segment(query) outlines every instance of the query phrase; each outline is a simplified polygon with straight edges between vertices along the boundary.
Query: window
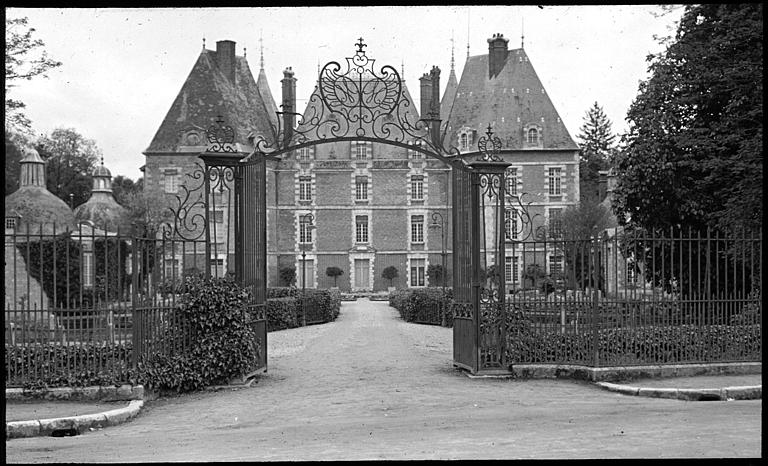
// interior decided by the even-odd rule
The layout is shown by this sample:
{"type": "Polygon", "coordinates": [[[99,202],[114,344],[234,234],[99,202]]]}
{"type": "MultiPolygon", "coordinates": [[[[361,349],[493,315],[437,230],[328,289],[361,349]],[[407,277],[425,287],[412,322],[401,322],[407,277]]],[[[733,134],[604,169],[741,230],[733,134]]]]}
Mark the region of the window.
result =
{"type": "Polygon", "coordinates": [[[637,276],[635,265],[633,261],[628,260],[626,264],[626,285],[635,285],[637,276]]]}
{"type": "Polygon", "coordinates": [[[425,277],[426,259],[411,259],[410,276],[410,285],[413,287],[421,287],[425,286],[425,277]]]}
{"type": "Polygon", "coordinates": [[[518,234],[517,211],[514,209],[507,209],[505,212],[505,236],[507,240],[515,240],[518,238],[518,234]]]}
{"type": "Polygon", "coordinates": [[[517,168],[508,168],[506,175],[506,192],[507,196],[517,196],[517,168]]]}
{"type": "Polygon", "coordinates": [[[424,243],[424,215],[415,215],[411,217],[411,243],[424,243]]]}
{"type": "Polygon", "coordinates": [[[518,283],[518,258],[509,256],[505,258],[505,277],[506,283],[518,283]]]}
{"type": "MultiPolygon", "coordinates": [[[[408,154],[409,158],[414,159],[422,159],[424,158],[424,154],[418,151],[409,149],[408,154]]],[[[423,147],[423,141],[421,140],[415,140],[411,142],[411,145],[415,146],[420,148],[423,147]]]]}
{"type": "Polygon", "coordinates": [[[15,230],[16,226],[16,221],[18,220],[14,217],[6,217],[5,222],[5,228],[11,230],[15,230]]]}
{"type": "Polygon", "coordinates": [[[550,256],[550,272],[549,270],[550,275],[558,275],[562,274],[563,270],[563,257],[558,255],[550,256]]]}
{"type": "Polygon", "coordinates": [[[216,209],[218,210],[213,210],[209,211],[209,218],[212,223],[223,223],[224,219],[224,210],[220,210],[216,209]]]}
{"type": "Polygon", "coordinates": [[[368,243],[368,216],[360,215],[362,216],[356,216],[356,230],[355,228],[356,236],[356,243],[368,243]]]}
{"type": "Polygon", "coordinates": [[[561,195],[561,167],[553,167],[549,169],[549,195],[553,196],[557,196],[561,195]]]}
{"type": "Polygon", "coordinates": [[[558,208],[557,209],[553,208],[554,209],[549,209],[549,234],[551,238],[559,238],[562,234],[562,209],[558,208]]]}
{"type": "Polygon", "coordinates": [[[312,231],[313,227],[310,222],[308,218],[301,218],[299,224],[299,242],[304,244],[312,242],[312,231]]]}
{"type": "Polygon", "coordinates": [[[311,160],[313,153],[314,152],[313,147],[304,147],[297,150],[296,157],[300,162],[307,162],[311,160]]]}
{"type": "Polygon", "coordinates": [[[358,160],[363,160],[367,159],[370,154],[370,143],[366,141],[353,141],[355,158],[358,160]]]}
{"type": "Polygon", "coordinates": [[[355,182],[355,201],[368,201],[368,181],[366,176],[357,176],[355,182]]]}
{"type": "Polygon", "coordinates": [[[299,178],[299,201],[312,201],[311,182],[311,176],[303,176],[299,178]]]}
{"type": "Polygon", "coordinates": [[[179,260],[177,259],[165,259],[164,264],[164,271],[166,279],[170,279],[178,276],[177,272],[178,268],[179,260]]]}
{"type": "Polygon", "coordinates": [[[424,179],[423,175],[413,175],[411,178],[411,200],[420,201],[424,199],[423,188],[424,179]]]}
{"type": "Polygon", "coordinates": [[[224,277],[225,275],[224,262],[224,258],[210,258],[209,263],[211,268],[211,272],[214,277],[224,277]]]}
{"type": "Polygon", "coordinates": [[[527,140],[528,144],[533,144],[535,145],[539,143],[539,133],[537,129],[533,128],[532,128],[528,130],[527,135],[527,140]]]}
{"type": "Polygon", "coordinates": [[[181,176],[177,170],[166,170],[164,173],[164,189],[165,193],[177,193],[180,184],[181,176]]]}
{"type": "Polygon", "coordinates": [[[90,289],[93,285],[93,252],[83,252],[83,286],[90,289]]]}
{"type": "Polygon", "coordinates": [[[464,133],[460,135],[459,146],[460,144],[460,150],[465,151],[469,150],[469,139],[468,134],[464,133]]]}

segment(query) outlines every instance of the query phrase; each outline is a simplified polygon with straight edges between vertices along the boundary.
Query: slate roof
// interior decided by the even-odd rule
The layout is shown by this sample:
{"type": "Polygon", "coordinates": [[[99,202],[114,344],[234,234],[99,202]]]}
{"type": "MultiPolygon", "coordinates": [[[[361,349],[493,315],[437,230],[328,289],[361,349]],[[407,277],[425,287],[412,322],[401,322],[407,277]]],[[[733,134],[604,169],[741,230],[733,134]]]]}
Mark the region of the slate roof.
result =
{"type": "Polygon", "coordinates": [[[181,152],[181,146],[195,145],[181,139],[189,130],[194,129],[201,131],[202,139],[198,145],[205,146],[205,130],[214,123],[218,115],[222,116],[226,124],[235,128],[235,142],[249,148],[248,134],[263,135],[269,140],[274,140],[273,129],[277,123],[276,113],[277,109],[262,69],[260,73],[258,83],[254,80],[246,59],[240,56],[235,57],[236,69],[236,84],[231,83],[217,66],[215,51],[203,50],[151,142],[144,153],[156,153],[181,152]]]}
{"type": "Polygon", "coordinates": [[[73,212],[65,202],[47,190],[45,179],[45,163],[34,148],[29,147],[22,149],[26,156],[20,161],[20,181],[21,185],[18,190],[5,197],[5,207],[6,216],[10,215],[19,218],[17,225],[16,232],[22,234],[28,231],[36,233],[50,234],[54,229],[58,232],[74,228],[75,224],[73,212]]]}
{"type": "Polygon", "coordinates": [[[454,102],[458,86],[458,81],[456,77],[455,70],[451,68],[446,88],[440,103],[440,109],[441,119],[444,123],[447,120],[454,102]]]}
{"type": "Polygon", "coordinates": [[[555,149],[578,150],[578,146],[571,137],[544,88],[524,50],[522,48],[509,50],[505,65],[496,77],[489,78],[488,54],[469,57],[464,68],[448,118],[449,122],[449,145],[457,146],[457,132],[461,127],[466,126],[478,132],[475,141],[484,135],[489,124],[493,126],[494,136],[498,136],[502,141],[504,149],[523,149],[523,129],[528,124],[535,124],[541,127],[543,135],[543,149],[555,149]]]}

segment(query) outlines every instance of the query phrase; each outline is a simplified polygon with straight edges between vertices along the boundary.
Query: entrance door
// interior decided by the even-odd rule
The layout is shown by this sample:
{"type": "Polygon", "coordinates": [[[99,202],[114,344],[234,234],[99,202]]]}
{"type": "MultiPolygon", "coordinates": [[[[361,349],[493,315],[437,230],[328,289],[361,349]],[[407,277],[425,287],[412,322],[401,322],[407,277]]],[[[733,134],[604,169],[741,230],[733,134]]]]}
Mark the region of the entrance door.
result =
{"type": "Polygon", "coordinates": [[[369,269],[370,263],[369,259],[355,259],[355,289],[370,289],[369,280],[369,269]]]}

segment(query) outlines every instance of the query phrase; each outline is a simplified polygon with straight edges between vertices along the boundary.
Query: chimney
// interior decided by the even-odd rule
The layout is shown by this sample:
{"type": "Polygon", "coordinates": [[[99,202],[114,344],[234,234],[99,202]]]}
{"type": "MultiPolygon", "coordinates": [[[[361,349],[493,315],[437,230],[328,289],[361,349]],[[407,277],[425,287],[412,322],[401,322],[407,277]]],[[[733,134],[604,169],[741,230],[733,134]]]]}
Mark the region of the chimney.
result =
{"type": "Polygon", "coordinates": [[[295,123],[296,91],[296,79],[290,66],[283,71],[284,77],[281,81],[282,85],[282,105],[284,133],[284,143],[287,145],[291,140],[295,123]]]}
{"type": "Polygon", "coordinates": [[[426,72],[419,80],[420,82],[420,114],[422,119],[427,120],[432,118],[430,114],[432,113],[432,99],[434,94],[432,76],[426,72]]]}
{"type": "Polygon", "coordinates": [[[235,49],[236,42],[229,40],[224,40],[222,41],[217,41],[216,46],[216,53],[217,65],[218,67],[229,81],[234,85],[235,83],[236,66],[235,49]]]}
{"type": "Polygon", "coordinates": [[[439,98],[440,86],[439,79],[440,73],[440,69],[434,65],[430,73],[432,96],[431,94],[430,109],[430,119],[437,120],[431,123],[430,129],[431,131],[431,138],[433,143],[437,144],[439,140],[440,130],[440,126],[439,122],[440,118],[440,96],[439,98]]]}
{"type": "Polygon", "coordinates": [[[488,39],[489,49],[488,64],[489,62],[489,79],[493,78],[498,75],[503,68],[506,62],[508,53],[508,44],[509,40],[503,37],[501,33],[497,34],[494,34],[492,38],[488,39]]]}

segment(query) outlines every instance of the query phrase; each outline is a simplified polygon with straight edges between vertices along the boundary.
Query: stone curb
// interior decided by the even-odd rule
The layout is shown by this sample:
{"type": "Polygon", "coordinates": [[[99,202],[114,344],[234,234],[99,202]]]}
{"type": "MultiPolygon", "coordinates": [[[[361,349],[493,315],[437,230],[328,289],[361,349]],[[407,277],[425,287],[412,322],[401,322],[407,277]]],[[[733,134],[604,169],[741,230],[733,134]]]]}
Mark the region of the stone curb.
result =
{"type": "Polygon", "coordinates": [[[642,396],[660,398],[666,398],[690,401],[715,401],[748,400],[762,399],[762,385],[752,386],[726,387],[718,389],[708,388],[683,389],[671,388],[642,388],[606,382],[598,382],[595,384],[607,390],[627,395],[642,396]]]}
{"type": "Polygon", "coordinates": [[[101,428],[121,424],[136,416],[144,405],[144,400],[130,400],[128,406],[100,413],[60,418],[6,422],[6,439],[41,436],[50,436],[58,432],[69,431],[69,435],[75,431],[79,434],[87,431],[92,428],[101,428]]]}
{"type": "Polygon", "coordinates": [[[56,400],[85,401],[124,401],[141,400],[145,398],[145,391],[143,385],[137,385],[133,386],[128,384],[119,386],[94,386],[79,388],[65,387],[45,389],[37,389],[7,388],[5,392],[6,400],[21,401],[33,399],[56,400]]]}

